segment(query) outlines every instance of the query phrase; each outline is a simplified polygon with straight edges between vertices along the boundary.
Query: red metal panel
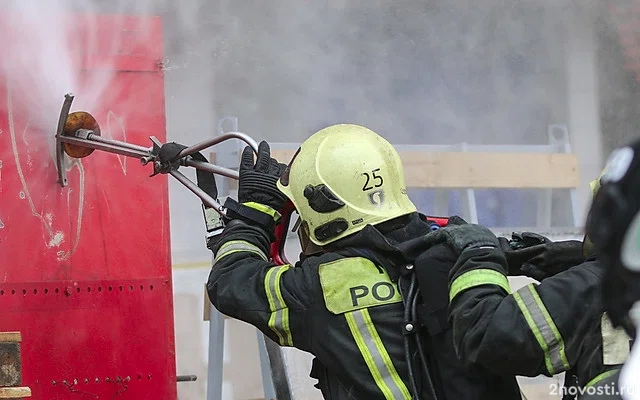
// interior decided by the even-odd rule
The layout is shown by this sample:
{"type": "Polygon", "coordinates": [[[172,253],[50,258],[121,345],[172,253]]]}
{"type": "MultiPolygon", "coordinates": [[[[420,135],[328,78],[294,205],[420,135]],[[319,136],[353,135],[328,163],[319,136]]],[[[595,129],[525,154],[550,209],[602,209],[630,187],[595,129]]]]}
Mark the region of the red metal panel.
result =
{"type": "MultiPolygon", "coordinates": [[[[43,104],[34,103],[34,99],[62,104],[64,93],[55,93],[56,99],[42,99],[20,90],[20,75],[0,76],[0,302],[0,331],[21,330],[24,384],[31,387],[34,399],[103,398],[142,399],[176,399],[176,381],[167,184],[166,175],[149,177],[151,170],[135,160],[97,151],[71,165],[68,173],[69,185],[63,188],[58,185],[53,150],[56,115],[46,116],[53,124],[49,127],[40,126],[33,113],[51,109],[43,104]]],[[[89,110],[99,122],[104,135],[150,147],[149,135],[165,141],[164,77],[157,65],[163,54],[160,18],[121,16],[71,16],[66,22],[76,38],[85,38],[75,64],[84,87],[72,88],[78,105],[90,95],[96,76],[111,67],[110,80],[98,103],[89,110]],[[120,42],[112,40],[121,31],[128,32],[120,42]],[[86,39],[91,37],[96,45],[88,52],[86,39]]],[[[20,34],[15,31],[1,37],[3,50],[16,51],[20,44],[20,34]]]]}
{"type": "Polygon", "coordinates": [[[22,351],[24,384],[32,387],[33,399],[70,399],[72,391],[92,398],[114,399],[118,393],[122,399],[175,399],[175,376],[170,372],[176,368],[173,350],[173,324],[171,318],[158,318],[171,306],[170,279],[152,279],[89,281],[61,281],[45,283],[2,284],[0,291],[0,301],[2,305],[2,328],[20,329],[23,333],[22,351]]]}

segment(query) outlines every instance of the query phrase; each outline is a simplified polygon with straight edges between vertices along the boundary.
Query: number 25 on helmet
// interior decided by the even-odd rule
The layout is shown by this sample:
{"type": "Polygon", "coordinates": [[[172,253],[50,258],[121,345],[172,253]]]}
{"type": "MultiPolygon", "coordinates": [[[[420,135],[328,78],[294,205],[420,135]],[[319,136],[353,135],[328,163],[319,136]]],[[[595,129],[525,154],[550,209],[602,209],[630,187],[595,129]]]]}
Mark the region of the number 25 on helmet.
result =
{"type": "Polygon", "coordinates": [[[298,232],[305,232],[316,246],[323,246],[361,230],[368,224],[375,225],[416,211],[416,207],[410,200],[407,193],[403,166],[397,151],[387,140],[365,127],[352,124],[339,124],[322,129],[303,142],[277,184],[278,188],[291,200],[300,216],[302,227],[298,232]]]}

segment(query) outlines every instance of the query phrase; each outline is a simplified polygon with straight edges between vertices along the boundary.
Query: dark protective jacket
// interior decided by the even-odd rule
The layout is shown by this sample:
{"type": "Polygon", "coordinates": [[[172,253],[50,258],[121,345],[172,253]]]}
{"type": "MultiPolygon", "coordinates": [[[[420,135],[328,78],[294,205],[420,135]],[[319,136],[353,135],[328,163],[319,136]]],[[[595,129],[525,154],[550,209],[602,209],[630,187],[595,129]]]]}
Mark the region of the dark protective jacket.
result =
{"type": "Polygon", "coordinates": [[[629,353],[631,340],[622,329],[614,329],[603,308],[600,281],[605,269],[595,257],[590,257],[582,264],[546,279],[539,284],[531,283],[510,294],[507,278],[507,265],[503,252],[498,249],[471,249],[463,252],[455,266],[451,271],[449,292],[450,302],[450,320],[453,326],[453,338],[458,356],[467,365],[481,365],[497,373],[508,373],[529,377],[541,375],[551,376],[566,371],[576,376],[579,388],[589,387],[623,364],[629,353]]]}
{"type": "Polygon", "coordinates": [[[587,387],[577,391],[578,398],[581,400],[621,400],[623,399],[622,395],[630,393],[625,393],[625,388],[620,386],[618,383],[620,372],[619,368],[615,370],[611,370],[607,373],[601,375],[598,380],[587,387]]]}
{"type": "MultiPolygon", "coordinates": [[[[300,261],[294,266],[277,266],[268,260],[269,238],[261,229],[240,223],[227,225],[221,238],[211,247],[216,255],[207,285],[209,297],[213,305],[224,314],[251,324],[282,346],[295,347],[315,355],[311,376],[318,379],[318,386],[326,399],[410,399],[408,368],[404,352],[404,339],[402,331],[404,305],[395,279],[390,279],[398,265],[405,265],[407,261],[395,245],[408,239],[426,234],[432,228],[417,214],[413,214],[399,225],[388,223],[376,228],[368,226],[360,232],[341,241],[332,252],[300,261]]],[[[490,373],[480,365],[465,369],[454,354],[451,328],[442,326],[434,337],[428,337],[429,363],[439,400],[521,399],[514,373],[508,371],[502,376],[490,373]]],[[[430,271],[434,285],[441,287],[441,296],[432,297],[431,311],[445,310],[446,316],[448,274],[456,257],[447,246],[442,245],[431,248],[416,260],[415,267],[430,271]]]]}

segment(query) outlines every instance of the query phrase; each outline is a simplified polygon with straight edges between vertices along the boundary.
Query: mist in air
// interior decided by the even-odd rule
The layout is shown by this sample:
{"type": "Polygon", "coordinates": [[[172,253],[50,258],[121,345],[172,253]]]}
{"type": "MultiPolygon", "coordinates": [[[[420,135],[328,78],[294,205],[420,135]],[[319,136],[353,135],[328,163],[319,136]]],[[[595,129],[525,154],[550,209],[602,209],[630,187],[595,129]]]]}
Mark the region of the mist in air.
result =
{"type": "MultiPolygon", "coordinates": [[[[13,86],[51,103],[51,115],[66,92],[75,92],[77,105],[88,109],[97,105],[113,73],[107,68],[81,93],[78,73],[70,67],[78,52],[91,52],[96,45],[117,53],[125,38],[116,34],[106,42],[98,31],[81,40],[74,38],[70,24],[58,23],[51,13],[110,14],[149,14],[162,16],[164,29],[167,111],[169,126],[182,115],[201,118],[203,129],[214,134],[219,116],[237,115],[245,132],[279,142],[298,141],[321,127],[337,122],[354,122],[369,126],[394,142],[440,144],[464,141],[482,143],[545,143],[547,125],[566,122],[566,41],[571,2],[490,0],[480,3],[459,0],[443,2],[395,1],[343,1],[311,2],[283,1],[262,3],[192,0],[179,3],[166,0],[116,1],[79,0],[12,1],[2,9],[12,12],[4,25],[19,32],[10,56],[3,59],[2,68],[29,75],[13,86]]],[[[607,8],[585,7],[589,13],[603,13],[607,8]]],[[[169,134],[182,137],[177,128],[169,134]]]]}
{"type": "MultiPolygon", "coordinates": [[[[167,139],[189,145],[217,135],[221,117],[238,117],[238,129],[261,141],[299,143],[315,131],[335,123],[364,124],[395,144],[546,144],[548,127],[553,124],[567,124],[574,144],[586,139],[570,106],[573,86],[582,82],[569,68],[568,57],[577,50],[572,40],[587,33],[593,35],[592,46],[578,49],[586,59],[595,58],[593,72],[597,81],[597,115],[604,153],[638,135],[640,116],[639,63],[634,47],[640,31],[633,10],[640,10],[640,0],[581,1],[565,0],[337,0],[315,1],[287,0],[255,2],[224,0],[9,0],[0,3],[0,237],[8,238],[27,222],[34,227],[21,242],[52,253],[51,259],[64,264],[76,250],[88,246],[86,232],[96,232],[96,214],[108,215],[119,223],[132,213],[144,213],[146,204],[158,199],[141,195],[136,204],[114,190],[148,183],[150,170],[131,159],[127,165],[114,155],[100,154],[67,165],[70,185],[63,189],[56,183],[53,147],[55,129],[65,93],[75,94],[73,109],[97,113],[102,129],[121,141],[135,137],[136,144],[151,146],[145,138],[158,134],[140,122],[138,111],[152,95],[125,85],[117,95],[112,82],[121,67],[109,62],[111,56],[126,54],[129,34],[145,35],[149,26],[129,26],[123,18],[113,20],[109,32],[100,31],[97,15],[153,15],[162,19],[162,54],[157,60],[157,73],[163,75],[164,90],[153,99],[164,106],[165,114],[148,117],[150,126],[166,126],[167,139]],[[137,131],[109,130],[108,110],[116,110],[114,126],[129,127],[137,123],[137,131]],[[87,29],[78,30],[78,19],[87,29]]],[[[170,179],[170,243],[174,263],[207,263],[212,255],[203,242],[204,227],[199,199],[179,184],[170,179]]],[[[535,226],[537,194],[531,192],[507,190],[477,190],[479,222],[490,226],[535,226]]],[[[204,363],[207,347],[194,338],[194,327],[188,313],[177,313],[188,322],[175,324],[178,336],[190,338],[178,344],[178,371],[206,376],[204,363]]],[[[410,190],[411,197],[422,212],[431,213],[434,196],[431,191],[410,190]]],[[[205,379],[179,386],[184,398],[204,399],[205,379]]],[[[554,224],[569,227],[569,202],[566,195],[553,211],[554,224]]],[[[203,305],[199,287],[197,296],[175,301],[191,312],[203,305]]],[[[453,196],[450,213],[461,211],[461,198],[453,196]]],[[[232,154],[233,146],[219,146],[218,152],[232,154]]],[[[129,229],[149,230],[169,228],[152,225],[129,229]]],[[[511,168],[536,168],[529,165],[515,165],[511,168]]],[[[590,152],[580,155],[589,162],[590,152]]],[[[147,54],[143,44],[136,50],[147,54]]],[[[118,250],[103,249],[106,255],[118,250]]]]}
{"type": "MultiPolygon", "coordinates": [[[[2,25],[14,31],[10,55],[4,55],[0,65],[13,76],[12,89],[25,104],[38,104],[34,119],[44,127],[54,126],[65,92],[76,93],[75,107],[89,110],[107,107],[103,94],[115,72],[106,65],[87,85],[72,67],[76,52],[90,52],[98,37],[102,46],[117,52],[124,38],[116,33],[105,42],[100,32],[93,32],[77,41],[69,27],[52,16],[58,13],[98,14],[141,14],[161,16],[163,25],[164,57],[159,61],[165,76],[166,127],[169,139],[189,144],[217,134],[219,118],[230,115],[238,118],[240,130],[257,138],[277,142],[299,142],[319,128],[335,123],[350,122],[368,126],[396,144],[448,144],[462,142],[500,144],[545,144],[550,124],[569,123],[567,55],[570,26],[579,14],[581,23],[596,25],[598,59],[602,68],[599,85],[606,90],[601,96],[604,130],[631,129],[626,122],[639,113],[635,106],[607,107],[606,99],[636,95],[627,81],[630,73],[620,68],[625,56],[617,34],[618,21],[607,1],[601,4],[565,1],[381,1],[352,1],[302,2],[298,1],[254,2],[188,0],[181,2],[162,0],[123,1],[70,0],[25,0],[3,3],[2,10],[12,16],[2,25]]],[[[506,194],[489,194],[485,205],[495,215],[485,222],[500,224],[504,219],[497,211],[506,194]]],[[[500,212],[523,217],[527,226],[534,214],[513,209],[500,212]]],[[[415,199],[421,208],[429,208],[431,197],[420,192],[415,199]]],[[[607,149],[622,140],[614,138],[606,142],[607,149]]],[[[135,118],[135,109],[121,119],[135,118]]]]}

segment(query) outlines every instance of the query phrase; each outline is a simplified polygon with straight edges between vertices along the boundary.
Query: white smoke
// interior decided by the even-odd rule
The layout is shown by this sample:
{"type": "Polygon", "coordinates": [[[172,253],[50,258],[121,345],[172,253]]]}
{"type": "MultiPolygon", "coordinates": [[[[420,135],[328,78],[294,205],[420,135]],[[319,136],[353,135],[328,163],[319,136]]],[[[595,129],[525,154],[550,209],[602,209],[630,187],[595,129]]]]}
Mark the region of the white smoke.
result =
{"type": "MultiPolygon", "coordinates": [[[[144,47],[144,36],[154,34],[144,18],[133,19],[126,16],[168,16],[172,43],[182,43],[183,55],[189,56],[189,43],[197,42],[200,2],[177,3],[169,0],[143,0],[137,1],[117,0],[106,2],[95,0],[13,0],[0,9],[0,36],[3,41],[3,51],[0,60],[0,69],[3,79],[8,79],[15,101],[28,110],[34,122],[50,130],[55,124],[65,93],[72,92],[75,96],[74,109],[84,109],[88,111],[104,106],[101,102],[116,73],[115,56],[126,52],[132,30],[138,38],[136,52],[143,54],[150,49],[144,47]]],[[[172,60],[170,68],[179,68],[189,63],[186,58],[181,60],[172,60]]],[[[160,66],[168,60],[157,60],[160,66]]],[[[156,44],[149,40],[149,46],[156,44]]],[[[151,38],[158,42],[157,36],[151,38]]]]}

